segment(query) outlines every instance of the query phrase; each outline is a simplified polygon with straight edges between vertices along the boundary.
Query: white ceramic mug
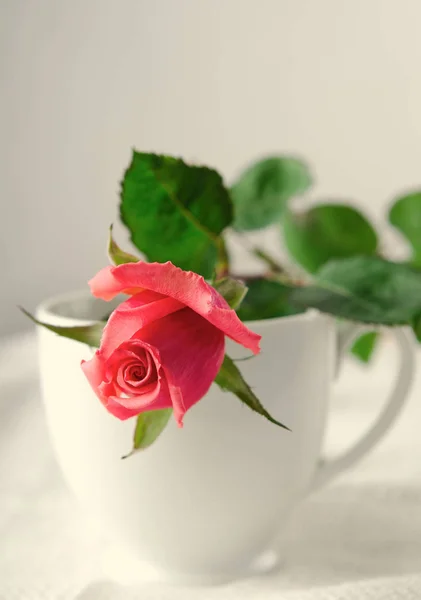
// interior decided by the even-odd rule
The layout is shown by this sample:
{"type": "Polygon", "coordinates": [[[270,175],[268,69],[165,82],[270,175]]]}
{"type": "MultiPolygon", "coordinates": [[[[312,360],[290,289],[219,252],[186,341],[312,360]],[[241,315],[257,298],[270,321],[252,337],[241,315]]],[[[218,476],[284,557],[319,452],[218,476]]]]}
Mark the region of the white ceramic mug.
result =
{"type": "MultiPolygon", "coordinates": [[[[339,335],[334,319],[311,310],[301,315],[250,323],[250,328],[262,335],[262,353],[255,358],[239,363],[244,376],[271,414],[291,428],[291,433],[281,429],[251,411],[235,397],[213,385],[208,394],[186,414],[184,428],[179,430],[173,420],[153,446],[125,460],[120,458],[130,450],[135,420],[121,422],[106,412],[92,391],[80,368],[80,360],[91,356],[91,349],[79,343],[59,337],[43,328],[39,329],[41,373],[46,412],[57,457],[68,483],[83,506],[88,509],[107,535],[126,549],[128,557],[155,565],[164,579],[210,583],[243,576],[268,567],[267,557],[275,562],[279,558],[283,531],[290,513],[307,494],[353,464],[374,446],[389,428],[401,408],[408,393],[414,369],[413,342],[402,328],[393,330],[401,355],[399,372],[386,405],[375,424],[351,450],[334,461],[319,460],[327,418],[328,401],[337,355],[341,360],[350,343],[367,328],[350,324],[339,335]]],[[[54,298],[42,304],[37,311],[38,318],[49,323],[72,327],[105,316],[111,306],[82,292],[54,298]]],[[[245,356],[245,350],[228,341],[228,353],[235,358],[245,356]]]]}

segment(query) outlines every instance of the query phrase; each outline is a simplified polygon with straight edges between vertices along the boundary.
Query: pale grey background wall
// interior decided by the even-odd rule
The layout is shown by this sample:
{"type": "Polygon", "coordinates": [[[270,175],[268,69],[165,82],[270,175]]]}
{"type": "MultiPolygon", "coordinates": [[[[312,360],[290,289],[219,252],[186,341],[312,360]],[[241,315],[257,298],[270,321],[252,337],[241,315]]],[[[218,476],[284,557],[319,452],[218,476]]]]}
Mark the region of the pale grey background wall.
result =
{"type": "MultiPolygon", "coordinates": [[[[281,151],[298,153],[310,158],[319,181],[313,197],[341,195],[358,201],[380,223],[384,207],[395,192],[421,183],[421,0],[0,0],[0,136],[1,260],[0,333],[28,326],[14,306],[19,303],[31,308],[46,295],[81,286],[105,261],[104,249],[107,227],[116,216],[118,182],[133,147],[173,153],[220,168],[228,180],[249,160],[263,153],[281,151]]],[[[277,245],[275,233],[265,241],[277,245]]]]}

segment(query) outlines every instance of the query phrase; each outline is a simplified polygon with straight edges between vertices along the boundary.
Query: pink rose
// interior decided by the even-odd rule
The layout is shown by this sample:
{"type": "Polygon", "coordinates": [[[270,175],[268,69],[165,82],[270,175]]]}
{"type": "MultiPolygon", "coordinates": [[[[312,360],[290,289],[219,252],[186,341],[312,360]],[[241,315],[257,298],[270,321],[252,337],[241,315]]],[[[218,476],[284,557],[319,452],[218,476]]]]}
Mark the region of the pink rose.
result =
{"type": "Polygon", "coordinates": [[[198,274],[181,270],[169,262],[164,264],[137,262],[103,268],[89,283],[94,296],[108,300],[121,293],[129,294],[130,298],[119,305],[110,317],[104,329],[100,346],[92,360],[82,363],[82,368],[96,394],[109,412],[120,419],[126,419],[145,411],[172,407],[177,421],[181,427],[184,413],[205,395],[221,367],[225,351],[225,334],[257,355],[261,337],[248,329],[240,320],[221,295],[198,274]]]}

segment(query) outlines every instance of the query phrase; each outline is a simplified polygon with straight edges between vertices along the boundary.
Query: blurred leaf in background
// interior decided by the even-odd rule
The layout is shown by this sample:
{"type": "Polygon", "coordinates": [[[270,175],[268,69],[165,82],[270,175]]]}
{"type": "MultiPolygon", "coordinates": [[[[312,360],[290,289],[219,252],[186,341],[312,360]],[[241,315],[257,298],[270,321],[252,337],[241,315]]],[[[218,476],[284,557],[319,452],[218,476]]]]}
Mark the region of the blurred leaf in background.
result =
{"type": "Polygon", "coordinates": [[[188,165],[178,158],[134,151],[131,163],[122,180],[120,212],[122,221],[130,231],[132,243],[151,261],[163,262],[170,261],[185,270],[192,270],[207,278],[211,277],[221,256],[225,252],[223,241],[219,234],[232,223],[233,213],[232,202],[220,175],[214,170],[204,167],[188,165]]]}
{"type": "Polygon", "coordinates": [[[369,362],[373,354],[379,339],[379,334],[376,332],[369,332],[359,337],[354,343],[351,349],[352,354],[362,362],[367,363],[369,362]]]}
{"type": "Polygon", "coordinates": [[[278,221],[288,200],[293,197],[303,194],[312,184],[312,176],[308,166],[300,159],[288,156],[268,157],[253,164],[245,170],[231,188],[231,195],[234,206],[234,228],[239,231],[248,231],[260,229],[278,221]]]}
{"type": "Polygon", "coordinates": [[[413,325],[421,314],[421,271],[404,264],[395,263],[376,257],[366,257],[361,256],[328,262],[317,274],[314,285],[297,288],[291,291],[290,302],[299,307],[312,307],[345,319],[375,324],[390,325],[413,325]]]}
{"type": "Polygon", "coordinates": [[[279,282],[261,278],[255,278],[247,280],[248,291],[242,302],[241,306],[237,312],[240,319],[246,321],[272,318],[286,316],[299,313],[306,310],[292,305],[289,302],[290,287],[279,282]]]}
{"type": "Polygon", "coordinates": [[[413,330],[418,342],[421,342],[421,314],[416,318],[414,319],[413,326],[413,330]]]}
{"type": "Polygon", "coordinates": [[[314,207],[305,212],[295,213],[288,207],[283,214],[281,227],[286,247],[292,258],[308,272],[315,273],[321,267],[330,260],[358,255],[375,255],[377,248],[378,240],[375,230],[363,214],[353,207],[341,204],[323,204],[314,207]]]}
{"type": "Polygon", "coordinates": [[[421,269],[421,191],[417,191],[398,198],[391,207],[389,214],[389,221],[395,228],[399,230],[411,245],[412,253],[412,263],[421,269]]]}

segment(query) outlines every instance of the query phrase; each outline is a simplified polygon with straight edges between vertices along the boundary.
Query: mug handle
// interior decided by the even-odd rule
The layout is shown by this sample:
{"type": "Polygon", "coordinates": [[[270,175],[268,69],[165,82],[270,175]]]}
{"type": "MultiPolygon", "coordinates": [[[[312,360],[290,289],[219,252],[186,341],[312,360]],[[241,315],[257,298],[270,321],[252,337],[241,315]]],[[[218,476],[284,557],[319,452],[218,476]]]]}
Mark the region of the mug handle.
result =
{"type": "MultiPolygon", "coordinates": [[[[387,402],[376,421],[365,435],[348,450],[337,458],[332,460],[322,459],[319,464],[310,491],[314,491],[328,483],[343,471],[355,464],[378,443],[397,418],[404,404],[409,392],[415,371],[415,355],[413,345],[413,341],[408,332],[401,328],[390,329],[398,345],[400,353],[400,361],[399,370],[387,402]]],[[[351,343],[362,334],[373,331],[373,327],[350,323],[338,334],[337,357],[337,368],[341,366],[351,343]]]]}

